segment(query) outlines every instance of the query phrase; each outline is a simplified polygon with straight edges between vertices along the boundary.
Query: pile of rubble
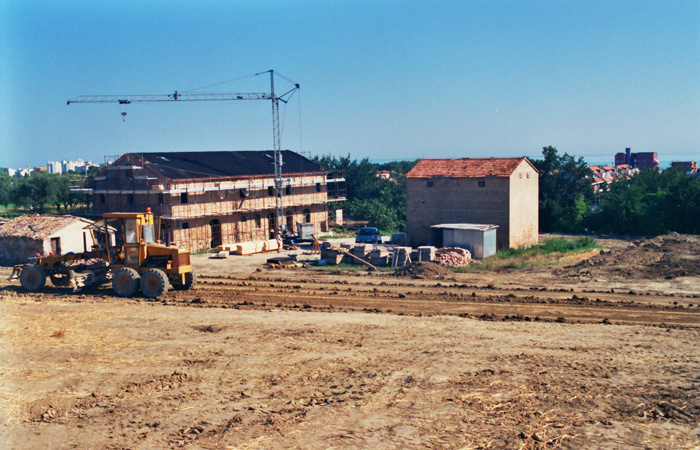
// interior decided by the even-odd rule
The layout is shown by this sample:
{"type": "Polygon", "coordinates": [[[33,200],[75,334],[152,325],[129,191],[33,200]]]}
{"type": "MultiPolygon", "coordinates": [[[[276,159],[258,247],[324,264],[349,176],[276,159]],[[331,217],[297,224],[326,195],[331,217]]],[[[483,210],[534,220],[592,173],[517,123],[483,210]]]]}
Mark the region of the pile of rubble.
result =
{"type": "Polygon", "coordinates": [[[471,254],[468,250],[456,247],[447,247],[438,249],[435,253],[435,257],[433,261],[434,262],[444,266],[458,267],[469,265],[472,259],[471,254]]]}

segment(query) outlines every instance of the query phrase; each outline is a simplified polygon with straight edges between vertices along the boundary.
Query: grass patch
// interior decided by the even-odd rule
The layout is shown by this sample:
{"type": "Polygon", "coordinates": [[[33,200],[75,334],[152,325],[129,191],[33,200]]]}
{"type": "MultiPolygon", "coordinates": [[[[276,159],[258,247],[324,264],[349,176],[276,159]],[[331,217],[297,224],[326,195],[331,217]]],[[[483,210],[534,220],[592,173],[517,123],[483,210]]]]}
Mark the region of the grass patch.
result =
{"type": "Polygon", "coordinates": [[[453,268],[454,272],[467,273],[479,271],[492,271],[496,272],[516,270],[532,267],[571,263],[582,256],[586,256],[600,247],[592,237],[582,236],[574,239],[556,238],[548,239],[538,244],[532,246],[500,251],[495,255],[473,263],[464,267],[453,268]]]}

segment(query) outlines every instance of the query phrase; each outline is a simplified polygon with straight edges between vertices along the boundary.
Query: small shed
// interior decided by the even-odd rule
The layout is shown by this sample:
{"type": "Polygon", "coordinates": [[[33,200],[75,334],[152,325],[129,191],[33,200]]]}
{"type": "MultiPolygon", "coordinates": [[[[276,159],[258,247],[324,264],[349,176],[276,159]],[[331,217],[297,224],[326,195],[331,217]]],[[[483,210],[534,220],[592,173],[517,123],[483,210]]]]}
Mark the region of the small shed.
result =
{"type": "Polygon", "coordinates": [[[480,224],[458,223],[456,224],[440,224],[431,226],[432,244],[437,247],[459,247],[468,249],[471,253],[473,258],[480,259],[496,254],[497,242],[497,225],[487,224],[480,224]]]}
{"type": "Polygon", "coordinates": [[[27,263],[29,257],[33,257],[38,253],[43,256],[52,252],[57,255],[72,252],[83,252],[92,245],[92,239],[88,231],[85,227],[93,222],[86,219],[73,216],[24,215],[0,225],[0,264],[7,265],[27,263]]]}

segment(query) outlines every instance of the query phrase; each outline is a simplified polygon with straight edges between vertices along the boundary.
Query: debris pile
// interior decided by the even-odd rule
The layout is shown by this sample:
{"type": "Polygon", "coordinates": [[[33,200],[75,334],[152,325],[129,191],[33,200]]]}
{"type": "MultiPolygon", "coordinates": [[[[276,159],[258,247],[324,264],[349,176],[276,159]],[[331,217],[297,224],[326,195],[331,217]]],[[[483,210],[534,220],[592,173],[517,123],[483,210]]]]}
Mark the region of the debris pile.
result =
{"type": "Polygon", "coordinates": [[[602,250],[600,254],[571,266],[556,271],[556,275],[586,279],[601,278],[599,279],[620,278],[626,279],[632,276],[644,279],[672,279],[680,277],[697,277],[700,271],[700,237],[695,235],[686,235],[675,233],[671,234],[633,242],[627,247],[610,250],[602,250]]]}
{"type": "Polygon", "coordinates": [[[454,267],[465,266],[469,265],[471,261],[471,253],[466,249],[455,247],[446,247],[438,249],[435,253],[435,257],[434,262],[441,265],[454,267]]]}
{"type": "Polygon", "coordinates": [[[399,277],[404,277],[418,279],[444,279],[450,275],[450,271],[446,268],[432,262],[414,262],[401,267],[400,267],[394,271],[394,276],[399,277]]]}

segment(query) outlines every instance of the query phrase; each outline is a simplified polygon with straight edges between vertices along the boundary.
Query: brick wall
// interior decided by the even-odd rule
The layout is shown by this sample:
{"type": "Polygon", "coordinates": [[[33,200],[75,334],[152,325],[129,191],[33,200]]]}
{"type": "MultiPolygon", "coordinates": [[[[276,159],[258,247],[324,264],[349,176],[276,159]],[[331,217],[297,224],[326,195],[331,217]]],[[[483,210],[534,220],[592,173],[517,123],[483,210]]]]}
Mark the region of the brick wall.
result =
{"type": "Polygon", "coordinates": [[[430,226],[442,223],[477,223],[498,225],[497,238],[499,247],[507,247],[509,232],[509,178],[490,177],[478,178],[438,178],[407,178],[406,183],[407,209],[407,229],[411,245],[415,246],[431,241],[430,226]],[[428,185],[432,181],[432,188],[428,185]]]}
{"type": "Polygon", "coordinates": [[[539,209],[538,196],[539,188],[538,173],[524,160],[510,177],[510,193],[509,244],[510,248],[532,245],[538,243],[539,231],[538,215],[539,209]]]}

